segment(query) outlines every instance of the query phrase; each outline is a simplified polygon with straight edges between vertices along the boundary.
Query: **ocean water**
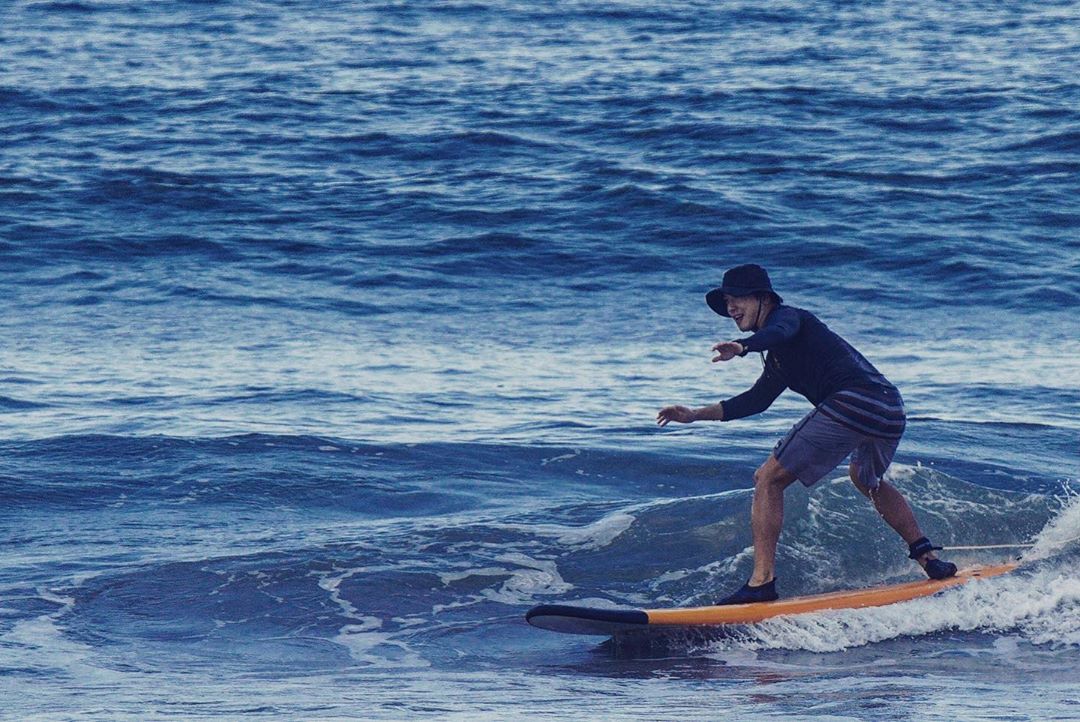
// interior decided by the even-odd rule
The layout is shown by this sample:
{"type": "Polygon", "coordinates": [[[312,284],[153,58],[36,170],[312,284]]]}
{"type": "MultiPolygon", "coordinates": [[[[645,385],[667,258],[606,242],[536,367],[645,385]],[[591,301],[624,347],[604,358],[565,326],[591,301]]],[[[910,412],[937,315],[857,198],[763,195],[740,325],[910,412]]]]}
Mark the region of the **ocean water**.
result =
{"type": "MultiPolygon", "coordinates": [[[[638,2],[383,2],[11,0],[0,3],[0,691],[2,720],[843,719],[1069,720],[1080,718],[1080,113],[1080,2],[638,2]],[[754,357],[710,365],[710,346],[739,334],[702,302],[727,267],[752,260],[767,266],[786,302],[815,311],[896,382],[907,400],[909,428],[890,473],[938,544],[1036,546],[950,552],[962,565],[1026,558],[1017,573],[896,607],[798,617],[715,634],[618,641],[553,634],[525,625],[531,605],[572,600],[643,607],[708,603],[748,577],[751,474],[808,404],[789,391],[764,415],[736,422],[656,428],[655,412],[667,403],[708,404],[748,388],[761,369],[754,357]]],[[[778,560],[781,592],[788,596],[919,577],[902,544],[837,471],[813,489],[791,488],[778,560]]]]}

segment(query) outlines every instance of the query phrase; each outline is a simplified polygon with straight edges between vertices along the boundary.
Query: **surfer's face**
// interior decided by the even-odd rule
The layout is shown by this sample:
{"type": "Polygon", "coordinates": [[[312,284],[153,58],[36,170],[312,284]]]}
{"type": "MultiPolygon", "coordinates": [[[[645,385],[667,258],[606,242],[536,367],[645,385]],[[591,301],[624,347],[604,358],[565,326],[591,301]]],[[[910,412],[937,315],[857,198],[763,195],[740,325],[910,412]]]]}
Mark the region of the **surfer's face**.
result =
{"type": "Polygon", "coordinates": [[[758,316],[762,308],[762,301],[757,295],[737,296],[725,295],[726,309],[729,315],[736,324],[740,331],[747,332],[755,329],[758,321],[758,316]]]}

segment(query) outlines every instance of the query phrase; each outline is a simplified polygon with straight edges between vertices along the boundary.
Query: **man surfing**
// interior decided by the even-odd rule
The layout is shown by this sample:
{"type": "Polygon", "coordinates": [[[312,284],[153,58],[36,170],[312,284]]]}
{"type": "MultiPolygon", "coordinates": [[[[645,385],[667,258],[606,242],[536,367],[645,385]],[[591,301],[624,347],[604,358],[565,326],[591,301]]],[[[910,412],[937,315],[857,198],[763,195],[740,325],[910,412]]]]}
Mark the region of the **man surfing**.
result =
{"type": "Polygon", "coordinates": [[[765,411],[787,387],[805,396],[815,407],[778,443],[765,463],[755,472],[751,520],[755,566],[750,580],[740,589],[717,603],[736,604],[777,600],[774,562],[783,516],[783,493],[797,479],[809,488],[851,455],[849,474],[856,488],[870,499],[881,516],[909,544],[909,554],[933,580],[955,576],[956,565],[935,558],[935,548],[923,534],[907,501],[896,488],[882,478],[891,462],[907,423],[900,392],[860,353],[808,311],[786,305],[773,288],[765,268],[749,263],[726,271],[721,286],[706,294],[706,303],[719,315],[731,318],[747,337],[715,344],[713,362],[725,362],[757,351],[764,355],[764,372],[748,391],[720,403],[695,409],[671,405],[660,410],[656,422],[662,427],[671,422],[688,423],[701,420],[730,421],[765,411]]]}

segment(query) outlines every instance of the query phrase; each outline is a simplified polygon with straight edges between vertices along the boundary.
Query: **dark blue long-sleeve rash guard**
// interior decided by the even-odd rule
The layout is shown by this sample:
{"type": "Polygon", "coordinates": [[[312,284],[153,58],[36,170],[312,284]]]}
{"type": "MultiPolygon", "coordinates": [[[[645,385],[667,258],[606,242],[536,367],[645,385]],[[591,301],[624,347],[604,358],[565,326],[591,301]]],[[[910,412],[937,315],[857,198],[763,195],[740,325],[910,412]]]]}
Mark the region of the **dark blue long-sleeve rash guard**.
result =
{"type": "Polygon", "coordinates": [[[770,406],[785,388],[790,388],[806,397],[813,405],[818,406],[831,395],[842,390],[896,389],[881,373],[854,348],[811,313],[802,309],[781,305],[771,312],[759,331],[747,338],[739,341],[749,352],[768,352],[763,373],[749,390],[722,403],[724,421],[741,418],[762,412],[770,406]]]}

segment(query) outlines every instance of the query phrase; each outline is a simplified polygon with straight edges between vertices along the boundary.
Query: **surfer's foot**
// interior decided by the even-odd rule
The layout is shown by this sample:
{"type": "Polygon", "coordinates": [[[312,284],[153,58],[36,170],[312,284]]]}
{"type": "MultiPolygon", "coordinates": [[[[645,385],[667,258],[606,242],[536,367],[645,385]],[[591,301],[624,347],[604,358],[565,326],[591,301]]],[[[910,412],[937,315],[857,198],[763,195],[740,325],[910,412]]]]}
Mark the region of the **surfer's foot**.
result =
{"type": "Polygon", "coordinates": [[[752,586],[748,583],[734,593],[718,601],[716,605],[725,605],[775,601],[779,598],[775,588],[776,581],[775,578],[763,585],[757,586],[752,586]]]}
{"type": "Polygon", "coordinates": [[[945,579],[954,576],[957,572],[957,566],[953,563],[934,558],[925,560],[923,567],[929,578],[936,580],[945,579]]]}
{"type": "Polygon", "coordinates": [[[926,537],[922,537],[909,545],[909,557],[917,561],[923,568],[928,577],[935,580],[945,579],[953,576],[958,572],[955,564],[938,559],[934,556],[933,552],[942,548],[934,547],[926,537]]]}

